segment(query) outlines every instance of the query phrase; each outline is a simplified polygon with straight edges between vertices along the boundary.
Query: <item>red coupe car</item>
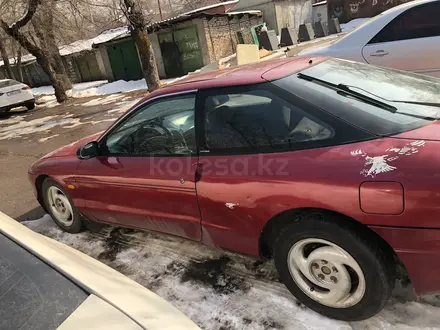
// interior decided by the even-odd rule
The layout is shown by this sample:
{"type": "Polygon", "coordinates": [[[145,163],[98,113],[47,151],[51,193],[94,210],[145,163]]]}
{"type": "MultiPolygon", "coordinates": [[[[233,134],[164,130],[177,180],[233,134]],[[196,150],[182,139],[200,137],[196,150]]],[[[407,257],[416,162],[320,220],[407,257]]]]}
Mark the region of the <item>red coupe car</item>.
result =
{"type": "Polygon", "coordinates": [[[440,290],[440,135],[439,110],[440,81],[434,78],[330,58],[292,58],[195,75],[151,93],[117,121],[104,133],[91,136],[55,151],[36,162],[28,171],[38,199],[59,227],[70,233],[78,233],[90,221],[162,232],[257,257],[274,258],[281,279],[294,296],[310,308],[332,318],[344,320],[362,320],[378,313],[389,299],[395,283],[397,266],[404,265],[418,295],[440,290]]]}

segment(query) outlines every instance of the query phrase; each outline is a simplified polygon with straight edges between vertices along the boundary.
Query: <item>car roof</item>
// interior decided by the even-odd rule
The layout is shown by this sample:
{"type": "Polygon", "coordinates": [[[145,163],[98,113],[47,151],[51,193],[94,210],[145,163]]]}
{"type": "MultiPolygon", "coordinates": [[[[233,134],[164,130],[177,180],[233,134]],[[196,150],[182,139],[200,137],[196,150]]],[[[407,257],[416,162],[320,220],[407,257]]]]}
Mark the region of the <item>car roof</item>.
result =
{"type": "Polygon", "coordinates": [[[188,75],[190,76],[161,88],[148,95],[145,99],[149,99],[155,97],[168,94],[194,90],[222,87],[255,84],[271,81],[281,78],[302,70],[312,65],[318,64],[326,59],[326,57],[308,56],[310,57],[299,57],[265,61],[246,65],[203,73],[188,75]]]}

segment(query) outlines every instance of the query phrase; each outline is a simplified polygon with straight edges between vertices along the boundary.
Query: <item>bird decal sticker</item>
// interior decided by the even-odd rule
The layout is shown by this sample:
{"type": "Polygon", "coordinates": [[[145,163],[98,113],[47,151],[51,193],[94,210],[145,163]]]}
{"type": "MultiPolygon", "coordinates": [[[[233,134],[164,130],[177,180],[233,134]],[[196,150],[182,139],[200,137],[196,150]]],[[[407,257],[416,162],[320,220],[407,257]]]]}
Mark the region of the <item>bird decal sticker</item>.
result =
{"type": "Polygon", "coordinates": [[[389,164],[395,161],[402,156],[410,156],[418,153],[420,148],[425,146],[425,141],[420,140],[409,143],[401,148],[396,148],[392,147],[385,150],[386,154],[378,156],[369,156],[367,153],[360,149],[351,151],[351,155],[355,157],[359,157],[364,159],[364,168],[359,172],[362,176],[374,178],[379,174],[393,171],[398,168],[389,164]],[[397,155],[389,156],[393,153],[397,155]]]}

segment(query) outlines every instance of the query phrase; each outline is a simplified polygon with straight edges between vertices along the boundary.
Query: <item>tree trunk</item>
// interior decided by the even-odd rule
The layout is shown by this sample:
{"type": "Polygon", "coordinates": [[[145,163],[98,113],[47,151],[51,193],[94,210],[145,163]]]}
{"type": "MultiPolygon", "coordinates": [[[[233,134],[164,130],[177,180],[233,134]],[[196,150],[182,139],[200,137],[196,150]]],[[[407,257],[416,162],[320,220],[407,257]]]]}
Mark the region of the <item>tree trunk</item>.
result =
{"type": "Polygon", "coordinates": [[[22,67],[22,48],[19,44],[18,46],[17,55],[17,64],[18,78],[20,82],[24,82],[22,67]]]}
{"type": "Polygon", "coordinates": [[[132,30],[132,36],[138,48],[141,62],[143,70],[143,74],[150,92],[160,88],[160,82],[155,58],[153,50],[147,33],[138,29],[132,30]]]}
{"type": "Polygon", "coordinates": [[[57,75],[59,80],[61,80],[63,85],[66,90],[72,89],[72,85],[70,80],[68,76],[57,45],[54,36],[53,32],[47,25],[47,31],[42,31],[40,27],[48,24],[48,22],[43,22],[39,17],[35,16],[32,21],[33,26],[37,37],[43,50],[46,54],[54,70],[57,75]]]}
{"type": "Polygon", "coordinates": [[[130,24],[131,34],[139,51],[140,58],[143,69],[143,74],[150,92],[154,91],[160,87],[160,82],[153,50],[147,31],[145,18],[139,5],[138,1],[132,0],[121,0],[124,8],[123,10],[126,17],[130,24]]]}
{"type": "Polygon", "coordinates": [[[63,82],[65,89],[72,89],[72,84],[69,77],[66,69],[63,62],[61,55],[60,55],[58,46],[56,42],[54,31],[54,26],[53,7],[55,6],[55,2],[53,1],[49,3],[49,9],[48,7],[46,18],[47,16],[47,23],[46,21],[47,27],[47,36],[46,40],[48,47],[52,60],[52,64],[58,76],[63,82]]]}
{"type": "Polygon", "coordinates": [[[0,37],[0,51],[2,59],[4,63],[4,65],[6,72],[7,78],[11,79],[15,79],[9,60],[8,54],[7,54],[3,40],[1,36],[0,37]]]}
{"type": "Polygon", "coordinates": [[[8,35],[12,37],[24,48],[30,53],[35,56],[38,63],[49,77],[51,83],[54,88],[57,101],[61,103],[67,100],[66,90],[65,89],[62,81],[58,77],[56,73],[52,67],[50,59],[44,51],[36,45],[32,44],[22,32],[20,32],[16,25],[11,27],[5,22],[1,20],[1,25],[3,29],[8,35]]]}

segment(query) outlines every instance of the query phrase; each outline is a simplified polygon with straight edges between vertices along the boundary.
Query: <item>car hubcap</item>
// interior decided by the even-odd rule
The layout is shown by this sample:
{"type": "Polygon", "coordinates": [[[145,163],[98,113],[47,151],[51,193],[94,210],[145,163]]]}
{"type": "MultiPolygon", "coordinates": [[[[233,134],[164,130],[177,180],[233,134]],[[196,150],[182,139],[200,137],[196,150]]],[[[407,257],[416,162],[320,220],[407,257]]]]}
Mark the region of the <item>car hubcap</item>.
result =
{"type": "Polygon", "coordinates": [[[289,252],[288,257],[288,264],[291,275],[294,280],[304,293],[314,300],[324,305],[335,308],[347,308],[355,305],[361,300],[365,293],[366,286],[364,274],[356,260],[346,251],[337,245],[328,241],[320,239],[305,239],[295,243],[289,252]]]}
{"type": "Polygon", "coordinates": [[[47,191],[47,196],[51,212],[56,219],[56,220],[66,226],[71,226],[73,222],[73,213],[71,205],[68,199],[60,189],[52,185],[47,191]]]}

